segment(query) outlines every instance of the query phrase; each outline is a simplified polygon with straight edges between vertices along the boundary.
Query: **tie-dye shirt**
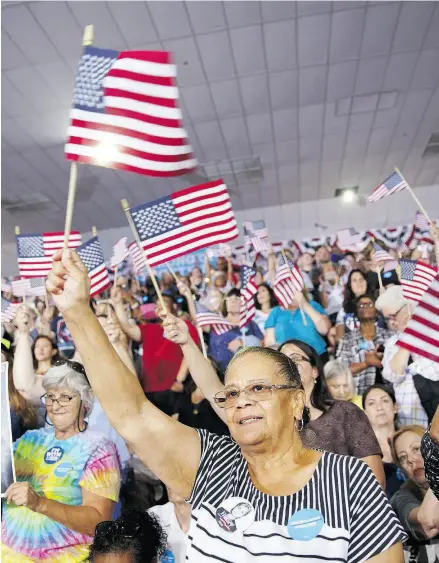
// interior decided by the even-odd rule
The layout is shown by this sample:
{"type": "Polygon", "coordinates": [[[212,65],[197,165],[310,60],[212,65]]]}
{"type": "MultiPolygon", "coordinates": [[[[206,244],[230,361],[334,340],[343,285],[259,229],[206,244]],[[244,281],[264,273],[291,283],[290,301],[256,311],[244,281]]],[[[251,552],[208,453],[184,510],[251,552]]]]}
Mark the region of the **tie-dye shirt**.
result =
{"type": "MultiPolygon", "coordinates": [[[[78,506],[82,505],[82,489],[117,502],[120,485],[120,466],[117,452],[113,443],[100,433],[88,430],[65,440],[57,440],[52,428],[27,431],[14,445],[14,456],[17,481],[27,481],[38,494],[67,505],[78,506]]],[[[45,563],[74,563],[86,559],[93,538],[69,529],[61,524],[41,514],[34,512],[27,508],[4,503],[2,530],[2,563],[28,563],[41,560],[45,563]]]]}

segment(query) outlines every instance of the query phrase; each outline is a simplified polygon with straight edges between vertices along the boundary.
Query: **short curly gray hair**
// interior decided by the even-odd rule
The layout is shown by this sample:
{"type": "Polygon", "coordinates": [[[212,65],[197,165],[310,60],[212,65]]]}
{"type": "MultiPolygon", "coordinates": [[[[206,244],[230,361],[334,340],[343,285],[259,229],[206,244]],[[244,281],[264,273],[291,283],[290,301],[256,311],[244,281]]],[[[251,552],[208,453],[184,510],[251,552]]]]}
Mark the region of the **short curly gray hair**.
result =
{"type": "Polygon", "coordinates": [[[67,364],[65,364],[52,366],[43,377],[42,384],[46,392],[50,390],[58,389],[64,387],[69,388],[80,396],[84,404],[85,408],[86,414],[90,414],[92,408],[94,396],[93,392],[85,376],[81,373],[75,370],[67,364]]]}
{"type": "Polygon", "coordinates": [[[344,362],[338,359],[327,361],[324,367],[324,375],[327,382],[333,378],[337,377],[341,375],[347,375],[352,388],[355,392],[355,382],[351,371],[348,365],[344,362]]]}

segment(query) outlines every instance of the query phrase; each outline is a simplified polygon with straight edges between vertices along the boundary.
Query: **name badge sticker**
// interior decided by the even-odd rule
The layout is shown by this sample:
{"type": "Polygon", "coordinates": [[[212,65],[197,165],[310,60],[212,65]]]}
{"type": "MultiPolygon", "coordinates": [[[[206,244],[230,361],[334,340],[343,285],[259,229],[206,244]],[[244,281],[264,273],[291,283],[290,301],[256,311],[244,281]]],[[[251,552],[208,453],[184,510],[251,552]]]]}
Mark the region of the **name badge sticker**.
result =
{"type": "Polygon", "coordinates": [[[239,497],[231,497],[223,501],[216,512],[216,521],[221,528],[226,531],[232,533],[237,531],[242,532],[248,529],[253,523],[255,519],[255,511],[253,506],[246,499],[239,497]]]}
{"type": "Polygon", "coordinates": [[[324,522],[323,516],[319,510],[313,509],[302,509],[293,514],[290,518],[288,524],[288,533],[292,539],[300,541],[309,541],[317,537],[323,528],[324,522]]]}

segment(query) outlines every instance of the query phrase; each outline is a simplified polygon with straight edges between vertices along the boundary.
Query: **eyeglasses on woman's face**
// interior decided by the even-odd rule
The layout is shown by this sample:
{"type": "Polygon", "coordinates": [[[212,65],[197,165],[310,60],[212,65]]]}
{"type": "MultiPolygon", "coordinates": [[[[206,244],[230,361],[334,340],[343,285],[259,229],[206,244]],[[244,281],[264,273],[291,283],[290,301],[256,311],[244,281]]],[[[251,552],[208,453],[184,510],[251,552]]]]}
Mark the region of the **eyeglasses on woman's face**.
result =
{"type": "Polygon", "coordinates": [[[358,304],[358,308],[363,309],[371,308],[375,307],[375,304],[372,302],[361,302],[358,304]]]}
{"type": "Polygon", "coordinates": [[[215,394],[214,399],[215,403],[221,408],[230,408],[236,406],[241,393],[245,393],[248,398],[256,402],[267,400],[271,399],[274,390],[295,389],[298,387],[291,385],[277,385],[262,381],[258,381],[250,384],[241,389],[233,385],[228,386],[222,391],[215,394]]]}
{"type": "Polygon", "coordinates": [[[64,407],[69,406],[74,398],[80,396],[77,394],[70,395],[66,394],[61,394],[58,398],[52,393],[47,393],[41,397],[41,400],[44,405],[51,407],[54,403],[58,403],[59,405],[64,407]]]}

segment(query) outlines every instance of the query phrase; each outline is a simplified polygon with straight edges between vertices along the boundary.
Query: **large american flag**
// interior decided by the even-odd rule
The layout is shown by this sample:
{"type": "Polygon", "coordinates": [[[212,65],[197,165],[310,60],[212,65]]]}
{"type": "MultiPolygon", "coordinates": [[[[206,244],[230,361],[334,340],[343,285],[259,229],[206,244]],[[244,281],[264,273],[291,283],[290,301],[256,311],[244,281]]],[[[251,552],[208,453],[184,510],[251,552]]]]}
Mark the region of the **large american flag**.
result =
{"type": "Polygon", "coordinates": [[[406,328],[396,343],[399,346],[424,357],[439,363],[439,276],[436,275],[417,306],[412,317],[408,323],[406,328]]]}
{"type": "Polygon", "coordinates": [[[254,298],[258,290],[254,280],[256,273],[252,267],[248,265],[242,265],[240,273],[241,283],[241,287],[240,291],[241,297],[240,322],[240,328],[245,327],[254,317],[256,313],[256,310],[254,298]]]}
{"type": "Polygon", "coordinates": [[[416,214],[415,225],[416,228],[423,232],[429,230],[431,227],[430,223],[424,214],[418,211],[416,214]]]}
{"type": "Polygon", "coordinates": [[[218,335],[223,334],[231,330],[233,326],[231,322],[226,319],[219,314],[211,311],[206,307],[195,301],[196,315],[196,319],[198,326],[202,327],[205,326],[211,326],[214,333],[218,335]]]}
{"type": "Polygon", "coordinates": [[[14,319],[15,315],[16,315],[17,311],[21,304],[19,303],[13,303],[1,296],[1,323],[8,322],[14,319]]]}
{"type": "Polygon", "coordinates": [[[290,306],[294,299],[295,293],[298,291],[302,291],[304,287],[304,280],[299,270],[295,265],[292,269],[289,264],[283,264],[276,269],[276,275],[273,289],[276,297],[283,307],[286,309],[290,306]]]}
{"type": "Polygon", "coordinates": [[[407,259],[403,259],[400,261],[401,271],[401,285],[403,290],[403,294],[406,299],[416,302],[420,300],[429,287],[432,281],[439,271],[434,266],[421,262],[407,259]]]}
{"type": "Polygon", "coordinates": [[[127,246],[127,237],[123,237],[117,241],[117,242],[113,247],[113,253],[110,262],[111,268],[115,269],[118,266],[127,258],[129,254],[127,246]]]}
{"type": "Polygon", "coordinates": [[[376,188],[373,191],[368,197],[368,202],[374,202],[394,193],[401,191],[407,188],[408,184],[400,172],[395,170],[385,181],[376,188]]]}
{"type": "Polygon", "coordinates": [[[138,275],[144,271],[146,267],[146,260],[143,252],[140,250],[136,240],[128,245],[128,250],[132,261],[134,272],[138,275]]]}
{"type": "Polygon", "coordinates": [[[87,269],[89,277],[91,281],[90,294],[91,297],[102,292],[110,286],[110,281],[105,263],[104,257],[98,237],[93,237],[76,250],[87,269]]]}
{"type": "Polygon", "coordinates": [[[248,221],[244,222],[243,226],[244,230],[244,243],[248,246],[253,245],[256,252],[265,252],[269,250],[268,243],[268,231],[265,225],[265,221],[260,220],[258,221],[248,221]]]}
{"type": "Polygon", "coordinates": [[[187,173],[197,166],[186,132],[182,126],[182,113],[178,106],[179,92],[176,82],[176,66],[171,62],[171,53],[158,51],[114,51],[89,46],[84,49],[79,65],[71,113],[71,119],[65,151],[67,159],[90,164],[105,166],[151,176],[173,176],[187,173]]]}
{"type": "Polygon", "coordinates": [[[213,182],[187,188],[160,199],[131,208],[130,212],[149,264],[153,267],[170,261],[178,257],[209,246],[235,239],[239,234],[230,199],[225,185],[221,179],[213,182]]]}
{"type": "MultiPolygon", "coordinates": [[[[18,262],[20,276],[27,278],[38,277],[47,277],[52,267],[52,258],[56,251],[63,248],[64,236],[64,232],[52,232],[54,233],[30,234],[17,235],[16,239],[18,262]]],[[[70,234],[68,248],[76,248],[81,245],[81,233],[73,230],[70,234]]]]}

